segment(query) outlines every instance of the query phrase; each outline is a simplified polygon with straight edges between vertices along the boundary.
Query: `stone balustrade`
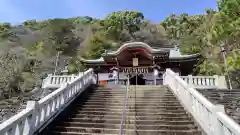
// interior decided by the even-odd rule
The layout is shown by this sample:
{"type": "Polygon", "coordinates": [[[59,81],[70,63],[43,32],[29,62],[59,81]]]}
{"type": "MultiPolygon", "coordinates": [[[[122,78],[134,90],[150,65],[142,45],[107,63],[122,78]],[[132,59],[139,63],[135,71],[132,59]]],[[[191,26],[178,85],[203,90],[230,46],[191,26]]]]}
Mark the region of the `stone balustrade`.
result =
{"type": "Polygon", "coordinates": [[[31,135],[39,132],[44,128],[63,110],[83,91],[91,84],[96,82],[94,74],[92,69],[88,69],[82,76],[78,76],[72,81],[63,85],[58,89],[51,93],[45,97],[38,101],[28,101],[27,104],[26,109],[23,110],[1,124],[0,125],[0,135],[31,135]]]}
{"type": "MultiPolygon", "coordinates": [[[[182,79],[188,83],[189,87],[200,89],[227,89],[227,86],[226,81],[224,76],[220,76],[216,75],[212,76],[195,76],[190,75],[186,76],[180,76],[182,79]]],[[[83,75],[83,73],[79,73],[79,75],[53,75],[49,74],[47,78],[44,79],[42,84],[42,88],[59,88],[62,84],[71,82],[72,81],[79,76],[83,75]]],[[[152,85],[154,85],[151,83],[146,83],[152,85]]]]}
{"type": "Polygon", "coordinates": [[[220,76],[216,75],[212,76],[195,76],[189,75],[187,76],[180,76],[182,79],[188,83],[189,87],[200,89],[227,89],[227,84],[224,76],[220,76]]]}
{"type": "Polygon", "coordinates": [[[84,73],[79,73],[79,75],[73,75],[75,74],[69,75],[55,75],[49,74],[48,77],[45,78],[42,83],[42,88],[58,88],[62,85],[66,83],[68,83],[72,81],[79,76],[82,76],[83,74],[84,73]]]}
{"type": "Polygon", "coordinates": [[[240,126],[226,114],[225,113],[224,106],[220,105],[215,105],[208,100],[201,94],[195,89],[188,86],[187,81],[185,81],[179,76],[171,70],[167,68],[166,72],[163,77],[164,79],[163,81],[165,85],[168,85],[173,92],[187,111],[192,115],[195,120],[204,131],[209,135],[240,135],[240,126]]]}

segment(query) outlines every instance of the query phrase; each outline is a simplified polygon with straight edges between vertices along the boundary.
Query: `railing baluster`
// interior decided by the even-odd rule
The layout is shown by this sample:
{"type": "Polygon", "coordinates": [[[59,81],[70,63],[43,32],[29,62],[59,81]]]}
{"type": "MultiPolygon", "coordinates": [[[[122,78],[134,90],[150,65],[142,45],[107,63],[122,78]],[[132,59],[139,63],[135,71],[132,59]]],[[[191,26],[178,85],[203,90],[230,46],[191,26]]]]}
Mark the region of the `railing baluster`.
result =
{"type": "Polygon", "coordinates": [[[194,88],[203,89],[213,89],[217,88],[222,89],[227,88],[226,82],[224,77],[221,77],[221,78],[221,83],[217,82],[219,81],[218,78],[220,78],[220,77],[216,76],[217,75],[211,76],[194,76],[191,75],[187,76],[179,76],[190,86],[194,88]]]}

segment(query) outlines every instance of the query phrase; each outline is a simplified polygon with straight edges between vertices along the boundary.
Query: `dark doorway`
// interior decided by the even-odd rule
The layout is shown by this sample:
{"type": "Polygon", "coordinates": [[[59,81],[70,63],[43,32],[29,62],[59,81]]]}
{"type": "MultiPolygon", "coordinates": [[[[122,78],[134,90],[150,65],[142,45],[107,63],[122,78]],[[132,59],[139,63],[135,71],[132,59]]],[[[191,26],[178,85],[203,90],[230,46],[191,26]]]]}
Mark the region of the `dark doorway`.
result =
{"type": "Polygon", "coordinates": [[[142,74],[138,75],[136,75],[131,78],[130,79],[130,85],[137,85],[135,84],[140,85],[145,85],[145,79],[144,79],[142,74]]]}

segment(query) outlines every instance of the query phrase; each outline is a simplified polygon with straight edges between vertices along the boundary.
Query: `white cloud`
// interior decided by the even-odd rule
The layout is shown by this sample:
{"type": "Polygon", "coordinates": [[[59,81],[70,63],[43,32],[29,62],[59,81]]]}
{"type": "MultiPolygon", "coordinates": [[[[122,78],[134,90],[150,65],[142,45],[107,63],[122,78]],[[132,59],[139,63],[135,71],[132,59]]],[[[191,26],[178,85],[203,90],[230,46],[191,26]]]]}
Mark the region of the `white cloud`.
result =
{"type": "Polygon", "coordinates": [[[21,10],[17,9],[14,5],[12,0],[0,0],[0,22],[4,22],[19,23],[24,20],[25,16],[22,12],[21,14],[21,10]]]}

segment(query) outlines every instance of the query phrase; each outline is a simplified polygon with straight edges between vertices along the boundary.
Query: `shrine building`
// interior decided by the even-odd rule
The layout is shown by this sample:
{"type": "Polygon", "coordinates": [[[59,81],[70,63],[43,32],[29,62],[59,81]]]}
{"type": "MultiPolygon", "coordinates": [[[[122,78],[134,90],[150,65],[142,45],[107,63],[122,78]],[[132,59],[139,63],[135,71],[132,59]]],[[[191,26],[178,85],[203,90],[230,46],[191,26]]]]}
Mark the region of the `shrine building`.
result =
{"type": "Polygon", "coordinates": [[[196,66],[199,62],[201,57],[202,57],[200,53],[195,54],[191,55],[182,55],[179,50],[178,46],[164,46],[158,49],[150,47],[148,44],[140,42],[133,42],[124,44],[119,48],[115,51],[105,51],[99,59],[91,60],[81,59],[82,64],[89,68],[93,68],[96,74],[97,74],[98,82],[102,84],[112,84],[110,83],[119,84],[126,84],[127,78],[129,77],[131,85],[143,85],[162,84],[162,76],[167,68],[171,68],[174,71],[183,76],[188,75],[193,73],[196,66]]]}

